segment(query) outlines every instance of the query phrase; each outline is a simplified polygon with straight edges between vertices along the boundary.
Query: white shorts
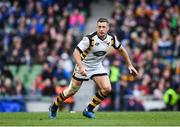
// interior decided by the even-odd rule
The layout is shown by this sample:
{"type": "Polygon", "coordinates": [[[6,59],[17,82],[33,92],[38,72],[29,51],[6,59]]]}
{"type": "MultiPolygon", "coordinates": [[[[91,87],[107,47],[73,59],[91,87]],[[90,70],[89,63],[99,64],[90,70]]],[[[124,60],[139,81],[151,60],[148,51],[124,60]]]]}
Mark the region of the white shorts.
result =
{"type": "Polygon", "coordinates": [[[98,66],[95,68],[89,68],[86,66],[85,66],[87,74],[87,76],[83,76],[80,74],[78,66],[76,65],[74,69],[73,76],[73,78],[79,81],[88,81],[88,80],[93,78],[95,76],[100,76],[107,75],[107,73],[103,66],[102,65],[98,66]]]}

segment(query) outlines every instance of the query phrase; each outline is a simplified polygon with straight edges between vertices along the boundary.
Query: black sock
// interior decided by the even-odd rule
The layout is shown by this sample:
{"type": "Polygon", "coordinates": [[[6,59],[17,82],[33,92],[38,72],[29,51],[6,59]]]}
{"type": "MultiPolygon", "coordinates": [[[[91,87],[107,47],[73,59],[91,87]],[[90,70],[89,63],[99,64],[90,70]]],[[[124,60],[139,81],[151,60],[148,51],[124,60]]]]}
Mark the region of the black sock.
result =
{"type": "Polygon", "coordinates": [[[90,103],[87,107],[87,110],[92,112],[94,108],[94,105],[93,107],[90,103]]]}
{"type": "Polygon", "coordinates": [[[105,95],[100,91],[98,91],[95,96],[94,96],[92,101],[91,102],[87,107],[88,112],[89,111],[93,111],[94,108],[104,100],[105,97],[106,99],[107,95],[105,95]]]}
{"type": "Polygon", "coordinates": [[[53,107],[57,109],[58,107],[54,102],[52,106],[53,107]]]}

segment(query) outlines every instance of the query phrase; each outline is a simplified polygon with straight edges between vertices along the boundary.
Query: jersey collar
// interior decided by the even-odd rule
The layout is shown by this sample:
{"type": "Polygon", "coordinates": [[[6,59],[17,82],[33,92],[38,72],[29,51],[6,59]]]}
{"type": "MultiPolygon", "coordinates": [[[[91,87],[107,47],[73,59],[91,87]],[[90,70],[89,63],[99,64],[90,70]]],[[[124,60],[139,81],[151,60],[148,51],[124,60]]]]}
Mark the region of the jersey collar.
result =
{"type": "Polygon", "coordinates": [[[103,39],[98,36],[98,33],[97,36],[100,40],[104,41],[107,37],[107,33],[106,35],[103,39]]]}

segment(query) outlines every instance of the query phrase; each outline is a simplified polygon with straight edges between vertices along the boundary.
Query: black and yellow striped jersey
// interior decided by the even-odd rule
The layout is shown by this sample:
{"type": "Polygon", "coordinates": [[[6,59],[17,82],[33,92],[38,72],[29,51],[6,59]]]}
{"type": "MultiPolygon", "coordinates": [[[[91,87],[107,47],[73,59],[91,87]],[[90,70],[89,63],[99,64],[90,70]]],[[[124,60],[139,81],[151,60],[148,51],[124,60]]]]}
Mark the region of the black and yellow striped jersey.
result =
{"type": "Polygon", "coordinates": [[[109,33],[107,35],[105,39],[103,40],[98,37],[97,32],[95,32],[91,34],[84,37],[83,38],[79,43],[77,46],[77,48],[81,54],[81,57],[84,64],[89,67],[95,67],[102,63],[102,61],[105,56],[112,46],[116,49],[119,49],[121,47],[121,43],[117,40],[116,36],[109,33]]]}

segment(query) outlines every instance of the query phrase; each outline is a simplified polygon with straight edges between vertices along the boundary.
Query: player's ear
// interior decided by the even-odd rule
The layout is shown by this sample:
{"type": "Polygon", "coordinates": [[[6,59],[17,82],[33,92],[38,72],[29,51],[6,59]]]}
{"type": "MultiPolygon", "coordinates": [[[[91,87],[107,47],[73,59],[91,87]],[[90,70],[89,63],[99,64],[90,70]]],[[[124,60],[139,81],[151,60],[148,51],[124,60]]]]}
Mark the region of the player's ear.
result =
{"type": "Polygon", "coordinates": [[[96,24],[96,32],[98,29],[98,24],[96,24]]]}

